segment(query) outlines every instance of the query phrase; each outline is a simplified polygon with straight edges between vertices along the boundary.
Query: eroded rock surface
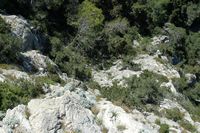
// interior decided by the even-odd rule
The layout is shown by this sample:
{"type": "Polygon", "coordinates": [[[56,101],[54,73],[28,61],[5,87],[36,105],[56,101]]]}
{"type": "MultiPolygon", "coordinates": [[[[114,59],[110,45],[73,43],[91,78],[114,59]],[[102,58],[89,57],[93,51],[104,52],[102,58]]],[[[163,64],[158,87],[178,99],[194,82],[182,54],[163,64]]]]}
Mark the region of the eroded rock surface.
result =
{"type": "Polygon", "coordinates": [[[5,21],[7,23],[10,25],[12,33],[16,36],[22,39],[23,40],[22,51],[25,51],[33,49],[43,50],[44,48],[43,44],[44,45],[45,44],[44,41],[40,35],[34,31],[32,26],[22,17],[14,15],[4,15],[0,14],[0,18],[1,16],[5,21]]]}
{"type": "Polygon", "coordinates": [[[143,55],[138,56],[136,59],[132,60],[135,62],[133,63],[139,64],[141,65],[141,69],[143,70],[147,70],[153,72],[164,76],[168,78],[169,79],[176,78],[180,78],[180,76],[177,70],[172,67],[171,65],[167,64],[163,64],[157,61],[156,60],[157,56],[143,55]]]}
{"type": "Polygon", "coordinates": [[[73,131],[85,133],[100,133],[100,127],[96,123],[94,118],[95,118],[91,111],[85,107],[81,101],[84,101],[87,96],[83,90],[82,93],[72,92],[67,90],[59,96],[52,95],[48,95],[43,99],[34,99],[29,102],[27,106],[20,105],[13,109],[7,111],[6,115],[2,122],[0,126],[0,131],[3,133],[17,132],[26,133],[56,133],[54,132],[61,133],[71,132],[73,131]],[[80,94],[82,94],[82,98],[80,94]]]}
{"type": "Polygon", "coordinates": [[[97,119],[98,117],[99,121],[102,121],[103,126],[107,128],[108,132],[109,133],[121,133],[119,132],[128,133],[137,133],[141,132],[150,133],[157,133],[159,128],[159,127],[154,124],[145,123],[146,121],[143,114],[136,110],[130,113],[125,112],[121,107],[113,105],[112,103],[108,101],[102,100],[96,104],[96,109],[98,110],[97,119]]]}
{"type": "Polygon", "coordinates": [[[28,51],[24,53],[21,53],[21,57],[20,58],[22,61],[22,63],[25,69],[30,72],[33,71],[39,71],[43,72],[47,71],[47,69],[49,66],[53,68],[51,69],[53,69],[57,70],[57,66],[56,65],[49,57],[42,55],[39,51],[33,50],[29,51],[28,51]]]}
{"type": "Polygon", "coordinates": [[[140,76],[139,75],[143,72],[141,71],[134,71],[127,69],[121,69],[123,68],[122,63],[120,60],[116,62],[115,61],[114,66],[111,67],[107,70],[97,71],[93,71],[93,77],[94,81],[96,81],[100,86],[105,87],[109,87],[113,85],[113,82],[117,81],[119,85],[124,85],[125,81],[125,78],[128,78],[134,75],[140,76]]]}

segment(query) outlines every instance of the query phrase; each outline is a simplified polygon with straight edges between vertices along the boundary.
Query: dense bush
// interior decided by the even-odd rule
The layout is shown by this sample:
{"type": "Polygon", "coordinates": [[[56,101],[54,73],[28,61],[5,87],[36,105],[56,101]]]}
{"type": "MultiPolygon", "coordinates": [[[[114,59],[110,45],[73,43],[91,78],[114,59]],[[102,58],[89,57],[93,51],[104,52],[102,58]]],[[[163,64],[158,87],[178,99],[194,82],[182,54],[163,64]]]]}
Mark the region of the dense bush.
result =
{"type": "Polygon", "coordinates": [[[186,78],[178,78],[180,79],[175,79],[174,78],[173,83],[177,90],[185,96],[193,103],[198,105],[199,104],[200,94],[200,83],[195,83],[197,84],[192,85],[188,83],[186,78]]]}
{"type": "Polygon", "coordinates": [[[89,66],[87,66],[87,62],[85,58],[80,55],[80,54],[73,51],[73,49],[71,49],[68,47],[69,48],[65,48],[61,51],[57,52],[55,60],[55,63],[60,67],[62,71],[67,73],[70,76],[75,76],[75,78],[85,81],[85,80],[89,80],[91,77],[91,71],[89,66]]]}
{"type": "Polygon", "coordinates": [[[179,121],[183,120],[184,114],[181,112],[180,111],[178,108],[173,108],[171,109],[167,109],[166,112],[166,116],[167,118],[172,120],[175,121],[179,121]]]}
{"type": "Polygon", "coordinates": [[[9,33],[10,32],[10,28],[8,24],[6,23],[5,22],[0,16],[0,33],[5,34],[5,33],[9,33]]]}
{"type": "Polygon", "coordinates": [[[169,125],[165,124],[160,124],[160,126],[159,133],[169,133],[169,125]]]}
{"type": "Polygon", "coordinates": [[[29,100],[38,96],[41,94],[42,94],[42,86],[39,84],[34,84],[30,82],[26,81],[20,81],[20,83],[18,84],[10,83],[8,82],[4,83],[0,83],[0,110],[5,111],[10,108],[12,108],[18,105],[19,104],[26,104],[29,100]]]}

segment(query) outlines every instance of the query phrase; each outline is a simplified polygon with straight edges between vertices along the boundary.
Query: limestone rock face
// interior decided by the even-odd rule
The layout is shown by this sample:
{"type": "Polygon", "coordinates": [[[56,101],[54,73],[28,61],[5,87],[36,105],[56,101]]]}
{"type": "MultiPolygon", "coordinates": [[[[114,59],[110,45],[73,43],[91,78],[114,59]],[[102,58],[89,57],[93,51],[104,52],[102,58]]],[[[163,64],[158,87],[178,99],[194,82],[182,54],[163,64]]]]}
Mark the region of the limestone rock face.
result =
{"type": "Polygon", "coordinates": [[[86,109],[82,106],[74,95],[70,94],[70,92],[66,92],[63,96],[55,98],[40,99],[32,100],[29,102],[28,107],[29,110],[31,115],[29,119],[31,125],[34,132],[47,133],[51,133],[57,132],[64,133],[64,131],[80,131],[85,133],[89,132],[90,133],[100,132],[100,128],[95,124],[94,118],[90,110],[86,109]]]}
{"type": "Polygon", "coordinates": [[[0,82],[4,82],[6,78],[5,77],[4,75],[0,74],[0,82]]]}
{"type": "Polygon", "coordinates": [[[161,36],[156,36],[152,38],[153,42],[152,40],[152,45],[158,45],[162,43],[168,43],[169,41],[169,37],[168,36],[160,35],[161,36]]]}
{"type": "Polygon", "coordinates": [[[6,80],[6,79],[10,80],[17,79],[22,79],[29,80],[30,79],[29,75],[25,72],[20,71],[13,69],[8,70],[4,69],[1,69],[0,67],[0,81],[2,82],[6,80]]]}
{"type": "Polygon", "coordinates": [[[93,77],[94,81],[96,81],[100,86],[105,87],[105,86],[107,87],[112,86],[114,81],[118,81],[119,85],[125,85],[125,80],[123,79],[128,78],[134,75],[140,76],[139,75],[143,72],[141,71],[135,71],[127,69],[123,69],[122,63],[119,59],[118,61],[114,63],[114,65],[107,70],[95,71],[93,71],[93,77]]]}
{"type": "Polygon", "coordinates": [[[168,65],[165,65],[155,60],[157,59],[154,59],[158,56],[143,55],[138,56],[136,59],[133,60],[134,63],[139,64],[141,65],[141,69],[144,70],[148,70],[155,73],[162,75],[168,78],[169,79],[176,78],[180,78],[180,76],[177,70],[175,70],[172,66],[168,65]]]}
{"type": "Polygon", "coordinates": [[[22,63],[24,67],[27,71],[40,71],[44,72],[48,70],[47,69],[48,65],[50,65],[55,69],[57,68],[56,64],[48,57],[43,55],[38,52],[40,51],[32,50],[30,51],[26,51],[28,52],[21,53],[21,57],[20,58],[22,61],[22,63]]]}
{"type": "Polygon", "coordinates": [[[46,95],[46,97],[56,97],[64,95],[66,91],[70,91],[75,97],[76,95],[76,98],[83,107],[87,108],[91,108],[96,102],[96,98],[94,94],[88,90],[89,91],[86,91],[78,85],[82,84],[81,83],[77,81],[72,81],[70,82],[63,87],[59,85],[51,85],[49,86],[49,90],[47,90],[48,92],[46,95]]]}
{"type": "Polygon", "coordinates": [[[185,75],[185,76],[187,79],[188,84],[195,84],[197,80],[197,79],[196,75],[188,73],[186,74],[185,75]]]}
{"type": "Polygon", "coordinates": [[[104,126],[108,129],[108,133],[137,133],[141,132],[150,133],[157,133],[159,128],[159,127],[154,124],[151,124],[145,123],[146,119],[145,119],[143,114],[136,110],[130,113],[125,112],[121,107],[113,105],[112,103],[108,101],[102,100],[96,104],[96,110],[98,110],[97,119],[98,117],[99,121],[102,121],[103,126],[104,126]]]}
{"type": "Polygon", "coordinates": [[[44,48],[43,44],[45,44],[43,37],[34,31],[30,24],[22,17],[14,15],[4,15],[0,14],[0,18],[1,16],[5,21],[7,23],[11,26],[11,30],[14,35],[22,39],[23,40],[22,51],[25,51],[33,49],[43,50],[44,48]]]}
{"type": "MultiPolygon", "coordinates": [[[[147,55],[140,55],[131,61],[133,61],[133,63],[141,65],[141,70],[137,71],[132,70],[128,69],[123,69],[123,66],[121,61],[119,59],[118,61],[114,63],[114,65],[107,70],[95,71],[93,71],[93,80],[97,82],[100,86],[104,87],[108,87],[112,86],[114,81],[118,81],[118,85],[126,86],[125,82],[125,78],[128,78],[135,75],[138,76],[145,70],[147,70],[164,76],[168,78],[169,80],[173,78],[180,78],[180,76],[177,70],[172,67],[171,65],[167,64],[163,64],[159,62],[155,59],[157,56],[158,55],[153,56],[147,55]]],[[[171,88],[174,86],[172,85],[169,86],[173,86],[169,88],[174,92],[176,91],[175,88],[171,88]]]]}
{"type": "Polygon", "coordinates": [[[41,99],[34,99],[29,102],[27,106],[27,107],[23,105],[20,105],[15,108],[11,110],[8,110],[4,119],[3,120],[2,124],[0,124],[0,129],[1,133],[19,132],[22,133],[63,133],[70,132],[95,133],[100,133],[100,128],[96,123],[94,117],[94,116],[91,111],[83,106],[81,100],[83,100],[79,95],[72,92],[66,90],[65,93],[60,96],[51,96],[49,95],[45,97],[47,98],[41,99]]]}
{"type": "Polygon", "coordinates": [[[165,87],[169,89],[170,89],[170,90],[174,95],[178,96],[178,92],[177,92],[175,87],[174,86],[172,82],[172,80],[168,80],[170,81],[166,83],[167,82],[163,82],[161,85],[161,87],[165,87]]]}

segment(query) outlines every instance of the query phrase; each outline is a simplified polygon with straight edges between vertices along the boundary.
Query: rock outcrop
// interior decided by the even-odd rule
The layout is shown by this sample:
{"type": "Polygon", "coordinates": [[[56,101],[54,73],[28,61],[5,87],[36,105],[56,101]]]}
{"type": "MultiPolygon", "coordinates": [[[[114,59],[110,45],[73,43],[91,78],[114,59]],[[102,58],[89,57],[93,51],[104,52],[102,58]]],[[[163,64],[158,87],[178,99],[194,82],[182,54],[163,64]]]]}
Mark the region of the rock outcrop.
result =
{"type": "Polygon", "coordinates": [[[67,88],[67,85],[60,90],[65,89],[65,93],[60,93],[60,96],[54,95],[54,91],[57,87],[51,87],[52,91],[48,92],[53,94],[52,95],[48,95],[43,99],[34,99],[29,102],[27,106],[20,105],[13,109],[7,111],[6,115],[2,122],[0,126],[0,132],[3,133],[17,132],[24,133],[56,133],[54,132],[61,133],[72,132],[72,131],[76,132],[89,133],[100,133],[100,127],[96,124],[94,116],[90,110],[86,108],[87,104],[83,104],[83,103],[89,94],[82,90],[77,88],[78,91],[71,92],[67,89],[70,89],[70,84],[67,88]]]}
{"type": "Polygon", "coordinates": [[[9,24],[11,28],[11,32],[17,37],[21,38],[23,40],[22,51],[25,51],[33,49],[43,50],[45,48],[44,44],[45,44],[44,40],[39,33],[36,33],[33,28],[23,17],[14,15],[4,15],[0,14],[0,18],[1,16],[5,21],[5,22],[9,24]]]}
{"type": "Polygon", "coordinates": [[[57,69],[58,71],[58,69],[55,63],[48,57],[41,54],[39,53],[41,52],[34,50],[30,50],[32,51],[26,51],[28,52],[21,53],[20,59],[22,60],[22,63],[25,69],[25,70],[30,71],[28,72],[35,71],[46,72],[48,68],[49,67],[50,67],[56,71],[57,69]]]}
{"type": "Polygon", "coordinates": [[[168,43],[169,41],[169,37],[164,35],[162,36],[161,34],[160,36],[156,36],[152,38],[152,43],[151,44],[155,46],[156,45],[158,45],[164,43],[168,43]]]}
{"type": "Polygon", "coordinates": [[[168,78],[169,79],[176,78],[180,78],[180,76],[177,70],[170,65],[168,64],[163,64],[157,61],[156,58],[159,58],[156,56],[145,55],[141,55],[137,57],[135,57],[137,58],[133,60],[134,63],[139,64],[141,65],[141,69],[143,70],[147,70],[153,72],[164,76],[168,78]]]}
{"type": "Polygon", "coordinates": [[[111,67],[107,70],[95,71],[93,71],[93,77],[94,81],[95,81],[102,87],[108,87],[112,86],[114,81],[117,81],[119,85],[126,85],[124,84],[125,82],[125,78],[128,78],[134,75],[140,76],[139,75],[143,72],[141,71],[134,71],[127,69],[121,69],[123,68],[122,63],[119,59],[118,61],[113,64],[115,65],[111,67]]]}
{"type": "Polygon", "coordinates": [[[6,80],[7,79],[8,80],[12,80],[10,81],[17,79],[22,79],[29,80],[30,78],[30,77],[26,72],[18,71],[20,70],[11,69],[7,70],[5,69],[1,69],[0,67],[0,81],[2,82],[6,80]]]}
{"type": "Polygon", "coordinates": [[[143,114],[136,110],[132,110],[134,111],[130,113],[125,112],[121,107],[114,105],[111,102],[103,100],[96,104],[97,116],[98,120],[102,122],[101,124],[108,130],[108,133],[122,133],[120,132],[127,133],[140,133],[138,132],[156,133],[158,132],[159,126],[152,124],[146,123],[146,119],[145,119],[143,114]]]}

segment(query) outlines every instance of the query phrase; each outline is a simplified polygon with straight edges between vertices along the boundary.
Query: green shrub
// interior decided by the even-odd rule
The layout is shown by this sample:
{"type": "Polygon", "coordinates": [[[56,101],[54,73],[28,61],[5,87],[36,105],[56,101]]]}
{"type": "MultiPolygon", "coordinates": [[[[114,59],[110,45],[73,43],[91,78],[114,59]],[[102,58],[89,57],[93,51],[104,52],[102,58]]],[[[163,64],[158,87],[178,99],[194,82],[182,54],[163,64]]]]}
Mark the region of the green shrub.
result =
{"type": "Polygon", "coordinates": [[[10,31],[10,26],[6,23],[5,22],[0,16],[0,33],[4,33],[3,34],[11,32],[10,31]]]}
{"type": "Polygon", "coordinates": [[[183,91],[187,89],[188,85],[187,83],[187,79],[185,78],[176,78],[172,80],[174,86],[179,92],[183,93],[183,91]]]}
{"type": "Polygon", "coordinates": [[[91,70],[89,66],[86,65],[88,64],[86,60],[86,59],[77,52],[70,48],[65,48],[64,50],[57,52],[55,60],[55,63],[59,66],[62,71],[62,72],[66,72],[68,75],[76,78],[80,80],[87,81],[91,78],[91,70]]]}
{"type": "Polygon", "coordinates": [[[169,125],[165,124],[160,124],[160,126],[159,133],[169,133],[169,125]]]}
{"type": "Polygon", "coordinates": [[[143,105],[149,104],[153,104],[155,105],[159,104],[159,102],[163,100],[163,98],[167,96],[168,92],[166,88],[161,88],[160,86],[162,82],[156,79],[162,79],[160,75],[154,74],[150,72],[146,71],[144,71],[144,73],[139,76],[141,77],[133,76],[128,82],[127,81],[128,85],[127,87],[123,87],[119,86],[115,83],[114,84],[112,87],[108,88],[101,88],[100,90],[102,95],[110,100],[114,102],[118,102],[120,104],[124,104],[129,107],[137,106],[138,107],[144,107],[143,105]]]}
{"type": "Polygon", "coordinates": [[[167,109],[166,112],[166,116],[169,120],[170,119],[174,121],[178,121],[183,120],[184,116],[185,115],[181,112],[180,111],[178,108],[175,108],[171,109],[167,109]]]}
{"type": "Polygon", "coordinates": [[[45,84],[43,83],[48,84],[55,84],[55,81],[51,79],[54,79],[57,81],[57,77],[56,76],[56,80],[54,76],[53,78],[52,75],[49,75],[47,76],[36,77],[34,80],[35,80],[35,84],[36,82],[38,86],[42,86],[45,84]]]}
{"type": "Polygon", "coordinates": [[[75,71],[75,77],[80,80],[83,81],[89,81],[92,76],[91,72],[92,74],[91,69],[88,69],[90,68],[79,66],[81,67],[76,68],[75,71]]]}
{"type": "Polygon", "coordinates": [[[15,38],[12,34],[11,36],[10,26],[4,22],[4,21],[0,16],[0,50],[1,48],[0,53],[0,63],[6,63],[16,61],[17,56],[20,49],[21,40],[16,37],[15,38]]]}
{"type": "Polygon", "coordinates": [[[200,56],[200,46],[199,48],[200,40],[200,33],[191,33],[188,37],[186,41],[186,45],[187,57],[188,64],[192,65],[193,66],[197,64],[199,60],[200,56]]]}
{"type": "Polygon", "coordinates": [[[28,81],[24,80],[23,81],[19,81],[18,84],[11,83],[7,82],[3,83],[0,83],[0,110],[5,111],[10,108],[12,108],[18,105],[19,104],[27,104],[30,99],[37,97],[41,94],[43,93],[42,88],[43,87],[39,84],[34,84],[28,81]]]}
{"type": "MultiPolygon", "coordinates": [[[[94,4],[88,0],[84,0],[81,4],[79,10],[78,17],[79,15],[78,25],[81,26],[85,26],[85,24],[90,27],[93,28],[97,26],[100,26],[102,23],[104,19],[104,17],[102,13],[102,10],[96,7],[95,4],[94,4]]],[[[86,27],[80,27],[80,29],[84,28],[86,27]]]]}
{"type": "Polygon", "coordinates": [[[191,132],[196,132],[196,128],[191,124],[187,121],[185,120],[180,121],[179,123],[181,126],[182,127],[187,130],[191,132]]]}
{"type": "Polygon", "coordinates": [[[126,130],[126,126],[124,125],[118,125],[117,127],[118,131],[122,131],[126,130]]]}

